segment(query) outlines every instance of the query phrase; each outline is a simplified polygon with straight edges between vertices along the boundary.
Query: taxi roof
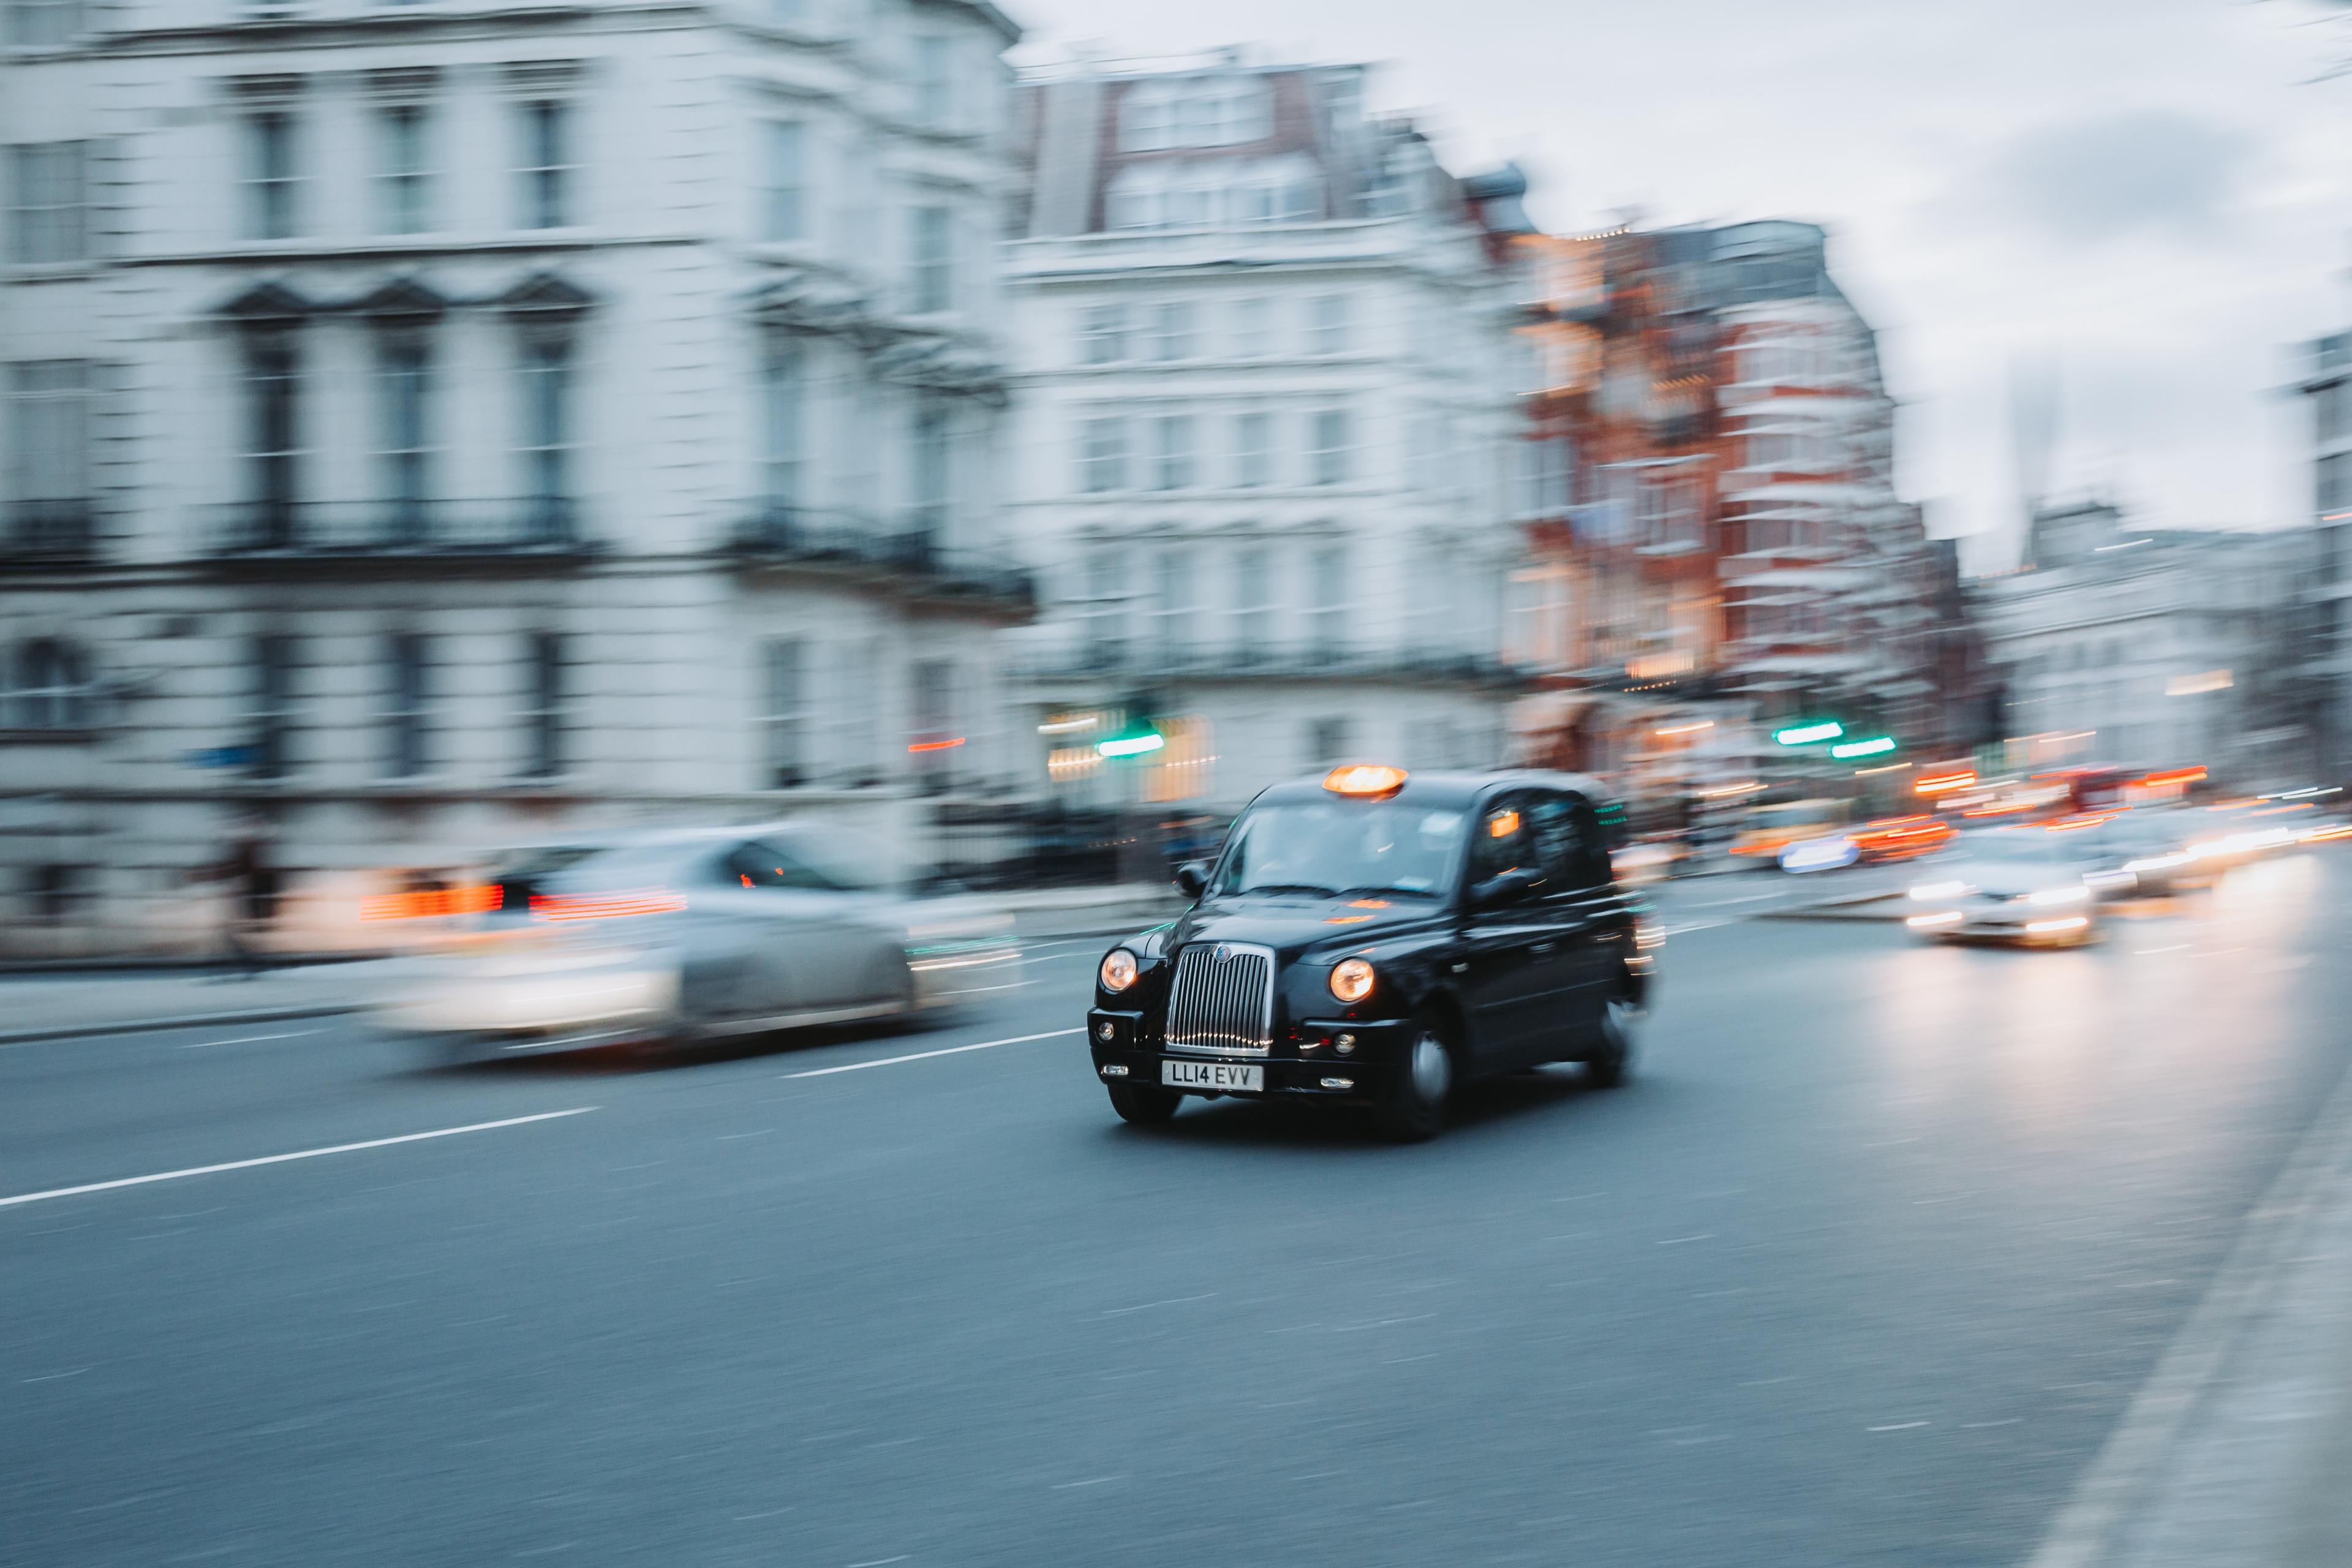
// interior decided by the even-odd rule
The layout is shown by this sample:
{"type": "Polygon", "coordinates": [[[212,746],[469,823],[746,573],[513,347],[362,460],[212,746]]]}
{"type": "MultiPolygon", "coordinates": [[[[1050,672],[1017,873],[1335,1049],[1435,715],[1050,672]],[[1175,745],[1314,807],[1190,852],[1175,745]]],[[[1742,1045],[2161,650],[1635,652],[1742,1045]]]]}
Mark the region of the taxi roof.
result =
{"type": "MultiPolygon", "coordinates": [[[[1393,795],[1360,797],[1405,801],[1434,806],[1465,806],[1495,790],[1509,787],[1546,788],[1575,793],[1598,805],[1614,799],[1609,788],[1590,776],[1540,770],[1409,770],[1405,784],[1393,795]]],[[[1323,784],[1328,774],[1321,773],[1269,785],[1252,803],[1283,804],[1335,798],[1323,784]]]]}

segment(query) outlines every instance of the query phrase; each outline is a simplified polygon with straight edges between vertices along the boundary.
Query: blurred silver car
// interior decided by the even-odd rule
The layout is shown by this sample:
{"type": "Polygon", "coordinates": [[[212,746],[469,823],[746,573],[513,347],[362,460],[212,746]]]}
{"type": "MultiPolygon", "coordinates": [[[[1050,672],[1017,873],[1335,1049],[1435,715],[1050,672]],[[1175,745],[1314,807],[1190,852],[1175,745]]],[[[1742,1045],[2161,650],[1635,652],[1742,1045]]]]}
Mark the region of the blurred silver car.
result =
{"type": "Polygon", "coordinates": [[[2018,827],[1969,836],[1949,856],[1921,864],[1922,880],[1909,889],[1909,898],[1920,910],[1906,919],[1909,928],[1929,937],[2011,942],[2033,945],[2073,945],[2095,939],[2101,919],[2096,899],[2103,872],[2080,844],[2067,835],[2036,827],[2018,827]]]}
{"type": "Polygon", "coordinates": [[[883,846],[835,828],[786,824],[765,827],[661,832],[580,840],[519,852],[499,868],[486,894],[494,908],[472,919],[453,952],[418,963],[377,1016],[386,1028],[428,1041],[437,1060],[459,1061],[610,1046],[680,1044],[741,1034],[908,1016],[947,1007],[1007,982],[1018,961],[1011,917],[975,897],[919,895],[883,846]]]}

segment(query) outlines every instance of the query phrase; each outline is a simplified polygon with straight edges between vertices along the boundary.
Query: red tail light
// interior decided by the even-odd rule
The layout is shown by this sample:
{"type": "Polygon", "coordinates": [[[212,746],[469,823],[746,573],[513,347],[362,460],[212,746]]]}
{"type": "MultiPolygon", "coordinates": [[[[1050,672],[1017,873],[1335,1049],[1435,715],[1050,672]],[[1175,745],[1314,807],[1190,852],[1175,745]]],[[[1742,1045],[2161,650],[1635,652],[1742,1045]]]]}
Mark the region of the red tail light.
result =
{"type": "Polygon", "coordinates": [[[684,895],[659,888],[594,894],[569,895],[531,894],[529,901],[531,919],[549,921],[573,921],[620,918],[683,911],[688,906],[684,895]]]}
{"type": "Polygon", "coordinates": [[[496,883],[447,889],[423,889],[374,897],[362,901],[362,921],[401,920],[480,913],[497,910],[500,905],[502,890],[496,883]]]}

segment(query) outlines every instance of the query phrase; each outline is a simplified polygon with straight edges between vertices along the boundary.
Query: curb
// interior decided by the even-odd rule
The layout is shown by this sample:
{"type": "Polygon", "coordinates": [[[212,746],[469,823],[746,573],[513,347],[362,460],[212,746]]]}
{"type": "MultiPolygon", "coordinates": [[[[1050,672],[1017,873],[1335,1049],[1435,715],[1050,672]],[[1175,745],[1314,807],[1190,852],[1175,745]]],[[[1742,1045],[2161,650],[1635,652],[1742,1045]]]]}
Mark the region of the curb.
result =
{"type": "Polygon", "coordinates": [[[294,1005],[218,1014],[211,1014],[95,1024],[84,1024],[0,1033],[0,1047],[82,1037],[263,1023],[342,1015],[364,1010],[364,1004],[346,1002],[294,1005]]]}

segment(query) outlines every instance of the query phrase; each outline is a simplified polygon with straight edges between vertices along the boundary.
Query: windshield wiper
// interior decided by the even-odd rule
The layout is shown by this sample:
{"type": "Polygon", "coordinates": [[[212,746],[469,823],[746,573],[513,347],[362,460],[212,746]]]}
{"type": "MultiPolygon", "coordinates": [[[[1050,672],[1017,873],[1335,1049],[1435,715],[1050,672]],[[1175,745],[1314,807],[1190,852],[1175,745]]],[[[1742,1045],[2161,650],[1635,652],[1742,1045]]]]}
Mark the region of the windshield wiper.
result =
{"type": "Polygon", "coordinates": [[[1324,886],[1308,884],[1276,884],[1254,885],[1226,890],[1232,894],[1297,894],[1324,898],[1338,897],[1336,890],[1324,886]]]}

